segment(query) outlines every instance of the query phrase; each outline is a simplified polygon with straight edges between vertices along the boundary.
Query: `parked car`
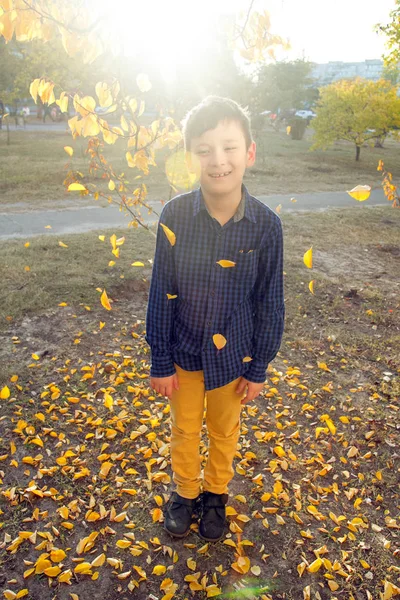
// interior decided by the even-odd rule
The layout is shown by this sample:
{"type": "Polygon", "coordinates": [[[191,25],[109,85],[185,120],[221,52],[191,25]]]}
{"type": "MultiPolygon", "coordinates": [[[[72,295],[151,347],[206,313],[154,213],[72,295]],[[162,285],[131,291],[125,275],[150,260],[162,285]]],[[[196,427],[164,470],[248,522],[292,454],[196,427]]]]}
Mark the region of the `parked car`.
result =
{"type": "Polygon", "coordinates": [[[311,110],[298,110],[297,112],[296,110],[295,116],[298,116],[309,121],[313,118],[316,117],[316,113],[315,113],[311,110]]]}

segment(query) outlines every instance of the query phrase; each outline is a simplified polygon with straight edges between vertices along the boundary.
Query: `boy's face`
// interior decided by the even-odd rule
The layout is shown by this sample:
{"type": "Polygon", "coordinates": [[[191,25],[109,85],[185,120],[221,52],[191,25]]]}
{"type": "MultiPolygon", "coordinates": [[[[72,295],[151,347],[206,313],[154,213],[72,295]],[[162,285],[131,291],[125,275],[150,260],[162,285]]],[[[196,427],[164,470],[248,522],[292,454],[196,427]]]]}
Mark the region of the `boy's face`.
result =
{"type": "Polygon", "coordinates": [[[239,122],[226,120],[218,123],[217,127],[206,131],[201,136],[192,139],[188,161],[190,170],[199,172],[201,189],[213,197],[226,196],[241,189],[243,178],[246,168],[251,166],[255,163],[256,147],[254,141],[247,150],[245,136],[239,122]]]}

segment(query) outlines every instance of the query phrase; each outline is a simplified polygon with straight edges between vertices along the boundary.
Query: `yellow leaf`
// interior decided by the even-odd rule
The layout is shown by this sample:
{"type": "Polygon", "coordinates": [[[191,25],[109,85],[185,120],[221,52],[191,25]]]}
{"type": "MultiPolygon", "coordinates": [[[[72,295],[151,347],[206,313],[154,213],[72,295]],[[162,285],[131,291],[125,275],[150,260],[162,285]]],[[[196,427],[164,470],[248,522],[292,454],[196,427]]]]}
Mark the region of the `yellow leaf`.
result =
{"type": "Polygon", "coordinates": [[[145,266],[143,262],[137,261],[133,263],[132,262],[131,266],[138,266],[143,267],[145,266]]]}
{"type": "Polygon", "coordinates": [[[358,201],[364,201],[368,199],[370,195],[371,191],[371,187],[368,185],[358,185],[351,190],[346,192],[351,196],[351,197],[358,201]]]}
{"type": "Polygon", "coordinates": [[[6,599],[7,600],[14,600],[16,597],[16,593],[11,590],[7,589],[8,590],[3,591],[3,594],[6,599]]]}
{"type": "Polygon", "coordinates": [[[252,357],[248,356],[247,356],[243,358],[242,362],[246,363],[251,361],[253,360],[252,357]]]}
{"type": "Polygon", "coordinates": [[[303,257],[303,260],[306,267],[311,268],[312,268],[312,245],[311,248],[307,251],[305,253],[303,257]]]}
{"type": "Polygon", "coordinates": [[[17,593],[16,598],[17,599],[24,597],[29,594],[29,590],[26,588],[24,588],[17,593]]]}
{"type": "Polygon", "coordinates": [[[34,353],[34,354],[31,355],[34,360],[40,360],[40,357],[38,355],[34,353]]]}
{"type": "Polygon", "coordinates": [[[159,575],[157,576],[165,574],[166,570],[166,567],[163,565],[155,565],[153,569],[152,574],[159,575]]]}
{"type": "Polygon", "coordinates": [[[320,568],[323,564],[323,560],[319,558],[318,558],[310,564],[307,568],[307,570],[311,573],[316,573],[320,568]]]}
{"type": "Polygon", "coordinates": [[[104,325],[105,327],[105,322],[100,322],[99,326],[100,330],[103,329],[104,325]]]}
{"type": "Polygon", "coordinates": [[[309,282],[309,286],[308,286],[311,293],[314,294],[314,281],[316,280],[312,280],[309,282]]]}
{"type": "Polygon", "coordinates": [[[84,191],[86,190],[85,186],[79,183],[73,183],[68,186],[68,191],[84,191]]]}
{"type": "Polygon", "coordinates": [[[189,569],[193,571],[197,570],[196,569],[196,563],[193,559],[189,558],[186,562],[189,569]]]}
{"type": "Polygon", "coordinates": [[[112,310],[111,307],[106,291],[104,289],[100,300],[103,307],[108,310],[112,310]]]}
{"type": "Polygon", "coordinates": [[[121,491],[122,493],[126,493],[132,496],[137,494],[137,491],[135,489],[127,488],[122,488],[121,491]]]}
{"type": "Polygon", "coordinates": [[[150,90],[152,86],[151,82],[150,82],[147,74],[140,73],[142,74],[138,74],[136,78],[136,82],[140,91],[142,92],[146,92],[150,90]]]}
{"type": "Polygon", "coordinates": [[[67,245],[61,241],[59,241],[59,246],[64,248],[68,248],[68,245],[67,245]]]}
{"type": "Polygon", "coordinates": [[[10,391],[8,387],[6,386],[5,386],[1,389],[0,394],[0,399],[8,399],[10,396],[10,391]]]}
{"type": "Polygon", "coordinates": [[[64,149],[66,153],[70,156],[72,156],[74,151],[73,152],[73,148],[69,146],[64,146],[64,149]]]}
{"type": "Polygon", "coordinates": [[[111,191],[115,190],[115,182],[113,180],[109,180],[108,185],[109,190],[111,190],[111,191]]]}
{"type": "Polygon", "coordinates": [[[213,337],[213,341],[218,350],[222,349],[226,344],[227,342],[226,338],[223,335],[219,334],[214,334],[213,337]]]}
{"type": "Polygon", "coordinates": [[[132,545],[132,542],[128,540],[121,539],[116,542],[116,546],[122,549],[125,549],[132,545]]]}
{"type": "Polygon", "coordinates": [[[175,233],[162,223],[160,223],[160,224],[163,229],[168,240],[172,246],[174,246],[176,242],[176,238],[175,233]]]}
{"type": "Polygon", "coordinates": [[[225,260],[223,259],[219,261],[216,262],[222,267],[225,268],[233,267],[237,264],[234,262],[229,260],[225,260]]]}
{"type": "Polygon", "coordinates": [[[105,241],[105,235],[99,235],[98,237],[101,241],[105,241]]]}
{"type": "Polygon", "coordinates": [[[106,559],[106,555],[103,553],[102,553],[93,560],[91,564],[92,567],[99,567],[103,565],[106,559]]]}
{"type": "Polygon", "coordinates": [[[66,554],[62,549],[54,548],[53,548],[50,553],[50,558],[53,562],[58,563],[62,561],[66,556],[66,554]]]}
{"type": "Polygon", "coordinates": [[[44,572],[47,576],[51,577],[55,577],[60,574],[61,570],[62,569],[58,566],[53,566],[44,570],[44,572]]]}
{"type": "Polygon", "coordinates": [[[90,563],[86,562],[82,562],[75,567],[74,571],[75,573],[79,573],[90,574],[91,572],[91,567],[90,563]]]}
{"type": "Polygon", "coordinates": [[[255,565],[251,567],[251,571],[255,576],[259,576],[261,572],[261,570],[259,566],[257,565],[255,565]]]}
{"type": "Polygon", "coordinates": [[[177,298],[177,295],[172,295],[167,293],[167,298],[169,299],[173,299],[177,298]]]}
{"type": "Polygon", "coordinates": [[[70,583],[70,581],[72,577],[72,571],[69,569],[59,575],[58,580],[58,582],[63,583],[70,583]]]}
{"type": "Polygon", "coordinates": [[[104,395],[104,406],[110,410],[112,409],[114,401],[113,400],[112,396],[106,392],[104,395]]]}

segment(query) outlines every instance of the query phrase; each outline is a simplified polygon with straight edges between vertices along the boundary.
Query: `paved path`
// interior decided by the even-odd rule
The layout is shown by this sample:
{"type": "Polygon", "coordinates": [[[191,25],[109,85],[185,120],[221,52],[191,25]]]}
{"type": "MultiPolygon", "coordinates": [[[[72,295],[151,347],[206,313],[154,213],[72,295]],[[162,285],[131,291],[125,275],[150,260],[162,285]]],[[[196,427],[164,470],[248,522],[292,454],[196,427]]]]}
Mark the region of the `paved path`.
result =
{"type": "MultiPolygon", "coordinates": [[[[25,238],[41,235],[58,235],[113,228],[126,228],[130,218],[119,211],[118,207],[112,205],[102,208],[98,206],[77,208],[68,208],[67,202],[65,209],[26,212],[18,213],[0,213],[0,239],[25,238]],[[51,225],[51,229],[45,229],[46,225],[51,225]]],[[[258,198],[273,210],[280,204],[282,205],[281,213],[309,211],[322,211],[330,208],[351,207],[361,210],[368,206],[382,205],[391,206],[385,197],[382,188],[372,191],[370,198],[364,202],[358,202],[354,200],[345,192],[325,192],[308,194],[261,196],[258,198]],[[295,196],[296,202],[290,200],[295,196]]],[[[141,210],[143,222],[148,223],[156,223],[157,217],[153,214],[149,215],[146,208],[141,210]]],[[[159,215],[162,208],[161,202],[148,202],[159,215]]]]}

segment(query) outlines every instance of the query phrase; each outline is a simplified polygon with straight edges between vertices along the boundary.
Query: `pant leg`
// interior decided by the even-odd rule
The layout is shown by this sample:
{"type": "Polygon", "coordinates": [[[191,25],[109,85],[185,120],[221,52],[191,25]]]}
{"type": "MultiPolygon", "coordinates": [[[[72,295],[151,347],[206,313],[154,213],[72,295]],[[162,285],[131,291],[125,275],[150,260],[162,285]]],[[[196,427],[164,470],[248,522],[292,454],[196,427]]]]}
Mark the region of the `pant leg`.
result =
{"type": "Polygon", "coordinates": [[[237,448],[237,444],[240,433],[240,416],[242,407],[241,401],[246,395],[245,391],[241,394],[236,393],[237,386],[241,378],[240,377],[226,385],[207,392],[206,397],[206,422],[209,439],[208,459],[204,469],[204,491],[209,491],[218,494],[228,493],[228,484],[234,476],[233,461],[237,448]]]}
{"type": "Polygon", "coordinates": [[[186,498],[192,499],[197,497],[201,490],[201,459],[199,450],[203,420],[205,393],[203,371],[185,371],[175,363],[179,384],[179,390],[174,390],[170,399],[171,437],[170,447],[173,478],[178,494],[186,498]]]}

